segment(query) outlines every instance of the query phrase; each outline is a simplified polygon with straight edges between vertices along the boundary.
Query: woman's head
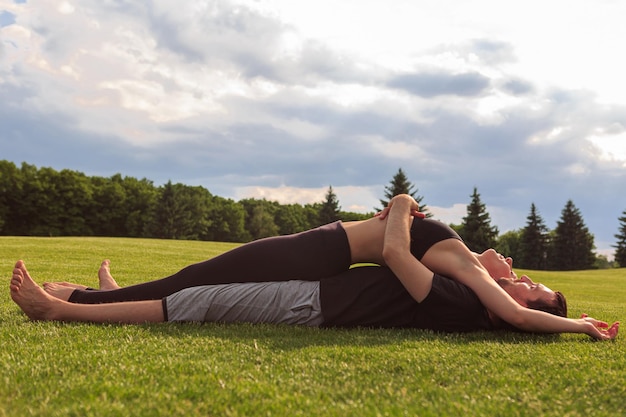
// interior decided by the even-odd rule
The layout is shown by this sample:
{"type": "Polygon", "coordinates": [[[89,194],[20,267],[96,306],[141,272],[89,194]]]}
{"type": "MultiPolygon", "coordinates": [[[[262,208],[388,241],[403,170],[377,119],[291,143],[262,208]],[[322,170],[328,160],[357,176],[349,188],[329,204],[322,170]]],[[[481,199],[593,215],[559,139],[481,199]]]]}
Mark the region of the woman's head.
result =
{"type": "Polygon", "coordinates": [[[516,277],[512,269],[513,260],[509,257],[505,257],[493,249],[488,249],[479,254],[475,253],[475,255],[478,260],[488,272],[493,279],[497,279],[503,277],[516,277]]]}

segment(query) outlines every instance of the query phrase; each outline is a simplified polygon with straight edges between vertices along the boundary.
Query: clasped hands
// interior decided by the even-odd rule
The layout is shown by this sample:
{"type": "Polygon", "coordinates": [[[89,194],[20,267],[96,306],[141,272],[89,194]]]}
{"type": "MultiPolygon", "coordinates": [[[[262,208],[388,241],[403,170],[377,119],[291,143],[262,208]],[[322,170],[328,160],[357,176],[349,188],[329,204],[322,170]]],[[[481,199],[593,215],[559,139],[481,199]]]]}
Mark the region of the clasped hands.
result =
{"type": "Polygon", "coordinates": [[[409,206],[409,214],[414,217],[425,218],[426,216],[425,214],[419,211],[419,205],[415,199],[407,194],[400,194],[393,197],[385,208],[384,208],[379,212],[374,215],[374,217],[378,217],[382,220],[387,217],[393,205],[400,200],[405,201],[409,206]]]}

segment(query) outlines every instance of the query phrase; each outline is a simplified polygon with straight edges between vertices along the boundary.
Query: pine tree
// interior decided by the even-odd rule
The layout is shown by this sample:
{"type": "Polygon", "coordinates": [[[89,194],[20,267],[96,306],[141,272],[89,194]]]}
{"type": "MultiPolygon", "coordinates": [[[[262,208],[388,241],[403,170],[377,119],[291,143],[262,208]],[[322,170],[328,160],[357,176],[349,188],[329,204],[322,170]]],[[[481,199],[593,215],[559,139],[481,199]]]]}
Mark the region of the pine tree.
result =
{"type": "Polygon", "coordinates": [[[530,213],[527,218],[527,223],[525,227],[522,231],[520,257],[516,261],[517,266],[521,268],[540,270],[546,269],[547,251],[547,244],[548,240],[547,235],[548,230],[538,212],[534,203],[532,203],[530,213]]]}
{"type": "Polygon", "coordinates": [[[325,199],[320,208],[319,213],[319,221],[321,225],[331,223],[340,219],[339,212],[340,212],[340,208],[337,197],[334,192],[332,186],[330,186],[326,194],[325,199]]]}
{"type": "MultiPolygon", "coordinates": [[[[402,194],[407,194],[414,198],[419,205],[420,212],[424,213],[428,217],[432,217],[432,214],[428,212],[428,209],[426,205],[421,203],[423,196],[417,196],[418,191],[415,187],[408,179],[401,167],[391,180],[390,185],[385,186],[385,191],[384,193],[386,200],[379,200],[383,208],[387,207],[390,201],[394,196],[402,194]]],[[[375,208],[377,212],[381,209],[375,208]]]]}
{"type": "Polygon", "coordinates": [[[495,246],[498,233],[497,227],[491,225],[490,215],[486,212],[486,207],[481,201],[476,187],[474,187],[471,203],[467,207],[467,216],[463,218],[463,223],[461,229],[461,236],[470,250],[477,252],[481,252],[487,249],[495,246]]]}
{"type": "Polygon", "coordinates": [[[593,267],[595,260],[595,256],[593,252],[594,244],[594,238],[589,232],[583,221],[581,214],[570,199],[562,211],[561,217],[554,232],[554,238],[550,245],[549,268],[555,270],[578,270],[589,269],[593,267]]]}
{"type": "Polygon", "coordinates": [[[517,261],[520,257],[520,249],[521,243],[522,229],[508,231],[498,236],[496,243],[494,248],[501,254],[511,257],[516,261],[515,264],[517,264],[517,261]]]}
{"type": "Polygon", "coordinates": [[[626,267],[626,210],[624,210],[621,217],[618,219],[620,223],[619,234],[613,235],[617,239],[617,244],[612,246],[616,249],[615,256],[615,260],[620,267],[626,267]]]}
{"type": "Polygon", "coordinates": [[[176,219],[176,215],[180,210],[180,206],[175,196],[174,186],[171,181],[169,181],[161,187],[160,192],[155,210],[153,223],[151,227],[152,233],[155,237],[167,239],[175,239],[177,235],[176,219]]]}

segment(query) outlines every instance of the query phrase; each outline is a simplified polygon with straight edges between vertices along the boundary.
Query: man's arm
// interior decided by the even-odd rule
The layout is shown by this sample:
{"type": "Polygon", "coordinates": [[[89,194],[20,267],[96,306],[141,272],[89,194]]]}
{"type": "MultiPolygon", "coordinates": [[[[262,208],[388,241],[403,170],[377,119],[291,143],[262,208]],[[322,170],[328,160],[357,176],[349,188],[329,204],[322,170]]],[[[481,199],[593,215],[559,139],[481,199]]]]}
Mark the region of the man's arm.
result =
{"type": "MultiPolygon", "coordinates": [[[[599,339],[610,339],[615,337],[617,330],[613,327],[607,331],[596,326],[605,327],[602,322],[594,321],[584,318],[576,320],[560,317],[544,312],[523,307],[513,299],[493,280],[481,265],[471,265],[452,277],[472,289],[486,308],[503,320],[520,329],[531,332],[559,333],[563,332],[584,333],[599,339]]],[[[418,208],[414,199],[407,195],[395,196],[389,205],[383,251],[385,262],[400,280],[410,294],[418,301],[422,301],[428,293],[432,285],[432,273],[410,253],[410,229],[412,218],[410,214],[415,212],[418,208]],[[425,270],[430,273],[428,283],[424,282],[425,270]]]]}

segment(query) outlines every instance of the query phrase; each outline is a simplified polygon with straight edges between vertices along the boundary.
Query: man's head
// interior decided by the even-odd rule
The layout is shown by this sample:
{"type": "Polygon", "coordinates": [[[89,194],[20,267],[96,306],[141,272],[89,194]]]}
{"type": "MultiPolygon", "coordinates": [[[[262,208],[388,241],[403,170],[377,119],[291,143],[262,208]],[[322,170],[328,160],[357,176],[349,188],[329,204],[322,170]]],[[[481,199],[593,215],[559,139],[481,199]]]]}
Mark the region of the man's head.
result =
{"type": "Polygon", "coordinates": [[[562,293],[553,291],[542,284],[537,284],[525,275],[519,278],[507,277],[498,278],[496,281],[507,293],[521,305],[529,308],[546,312],[563,317],[567,317],[567,305],[565,297],[562,293]]]}
{"type": "Polygon", "coordinates": [[[512,258],[503,256],[493,249],[489,249],[479,254],[474,254],[479,261],[502,288],[521,305],[529,308],[543,311],[563,317],[567,317],[567,306],[565,298],[562,293],[553,291],[542,284],[536,284],[528,276],[523,276],[518,279],[515,273],[512,269],[513,262],[512,258]]]}

